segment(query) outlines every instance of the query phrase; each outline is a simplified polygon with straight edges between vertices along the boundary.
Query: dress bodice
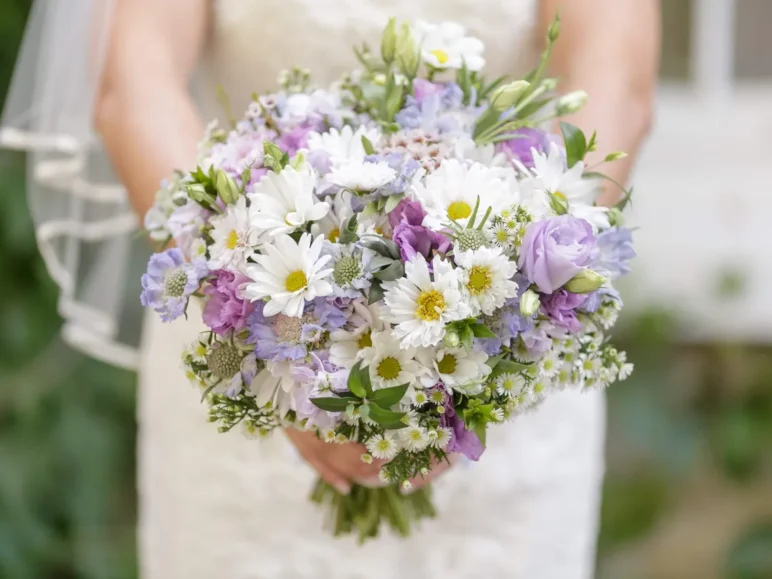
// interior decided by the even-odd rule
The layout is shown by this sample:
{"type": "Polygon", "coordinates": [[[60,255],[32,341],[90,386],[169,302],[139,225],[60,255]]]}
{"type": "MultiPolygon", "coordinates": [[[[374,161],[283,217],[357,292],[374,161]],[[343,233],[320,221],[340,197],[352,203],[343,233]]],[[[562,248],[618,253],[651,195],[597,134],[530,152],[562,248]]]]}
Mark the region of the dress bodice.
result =
{"type": "Polygon", "coordinates": [[[238,115],[254,92],[268,91],[276,88],[276,78],[281,70],[294,66],[311,69],[314,82],[324,85],[346,72],[357,66],[352,47],[368,41],[377,50],[381,32],[389,17],[433,21],[454,20],[467,27],[470,33],[486,43],[486,74],[491,78],[504,74],[522,74],[534,61],[539,47],[535,27],[538,0],[215,0],[210,38],[203,62],[205,94],[203,103],[206,112],[216,113],[211,87],[223,86],[231,101],[234,114],[238,115]]]}

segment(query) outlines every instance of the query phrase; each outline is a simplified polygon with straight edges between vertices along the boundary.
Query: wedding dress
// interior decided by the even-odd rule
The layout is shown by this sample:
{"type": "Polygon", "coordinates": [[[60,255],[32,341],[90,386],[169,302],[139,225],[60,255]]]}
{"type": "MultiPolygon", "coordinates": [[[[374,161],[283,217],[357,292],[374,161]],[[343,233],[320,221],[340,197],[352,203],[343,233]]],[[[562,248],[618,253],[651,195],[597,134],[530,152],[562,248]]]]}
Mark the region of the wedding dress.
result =
{"type": "MultiPolygon", "coordinates": [[[[589,579],[592,575],[603,464],[604,400],[602,393],[563,393],[547,401],[540,409],[489,432],[489,446],[479,463],[461,463],[435,483],[435,501],[439,515],[406,540],[386,535],[360,548],[350,539],[333,539],[322,527],[322,513],[306,499],[316,474],[298,456],[281,433],[265,441],[246,440],[236,432],[221,435],[206,419],[206,409],[180,369],[180,349],[202,329],[199,312],[191,312],[189,321],[162,324],[156,315],[147,316],[141,364],[139,465],[141,578],[146,579],[434,579],[589,579]]],[[[213,89],[220,84],[230,96],[233,112],[239,113],[252,92],[271,88],[280,69],[296,64],[311,69],[319,82],[326,82],[354,64],[351,45],[377,36],[389,16],[459,21],[484,40],[490,74],[521,73],[534,62],[537,0],[222,0],[214,3],[211,37],[202,64],[204,118],[218,115],[213,89]]]]}

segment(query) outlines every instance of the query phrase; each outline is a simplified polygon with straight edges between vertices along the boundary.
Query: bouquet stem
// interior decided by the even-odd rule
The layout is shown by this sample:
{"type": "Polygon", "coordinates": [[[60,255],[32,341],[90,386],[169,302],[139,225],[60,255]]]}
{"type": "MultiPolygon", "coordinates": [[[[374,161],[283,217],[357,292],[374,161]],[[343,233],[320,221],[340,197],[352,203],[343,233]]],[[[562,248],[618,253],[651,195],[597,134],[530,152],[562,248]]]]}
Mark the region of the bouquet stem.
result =
{"type": "Polygon", "coordinates": [[[413,524],[424,518],[433,518],[436,514],[431,498],[431,490],[429,485],[408,494],[402,494],[397,485],[375,488],[353,485],[350,495],[342,495],[334,488],[319,478],[310,496],[312,501],[323,506],[326,510],[326,524],[336,537],[356,533],[360,544],[369,539],[377,537],[382,523],[388,524],[394,532],[401,536],[406,537],[410,535],[413,524]]]}

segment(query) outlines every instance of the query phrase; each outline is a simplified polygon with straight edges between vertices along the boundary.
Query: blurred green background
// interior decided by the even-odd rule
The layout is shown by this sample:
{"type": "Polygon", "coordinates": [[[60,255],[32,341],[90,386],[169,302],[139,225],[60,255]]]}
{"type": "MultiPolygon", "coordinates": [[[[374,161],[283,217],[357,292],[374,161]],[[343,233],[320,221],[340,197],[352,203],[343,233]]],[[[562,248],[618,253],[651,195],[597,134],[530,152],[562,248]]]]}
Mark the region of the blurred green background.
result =
{"type": "MultiPolygon", "coordinates": [[[[604,491],[598,577],[605,579],[772,579],[772,348],[735,343],[679,344],[679,311],[650,310],[626,317],[615,337],[638,368],[631,379],[609,391],[608,473],[604,491]]],[[[23,155],[4,152],[0,155],[0,300],[3,314],[0,318],[0,579],[119,579],[136,577],[134,451],[135,423],[135,376],[85,358],[60,342],[55,290],[38,256],[25,204],[23,155]]],[[[665,1],[664,78],[679,78],[687,75],[690,1],[665,1]]],[[[4,0],[0,5],[0,103],[8,84],[31,0],[4,0]]],[[[734,279],[721,284],[728,294],[737,289],[734,279]]]]}

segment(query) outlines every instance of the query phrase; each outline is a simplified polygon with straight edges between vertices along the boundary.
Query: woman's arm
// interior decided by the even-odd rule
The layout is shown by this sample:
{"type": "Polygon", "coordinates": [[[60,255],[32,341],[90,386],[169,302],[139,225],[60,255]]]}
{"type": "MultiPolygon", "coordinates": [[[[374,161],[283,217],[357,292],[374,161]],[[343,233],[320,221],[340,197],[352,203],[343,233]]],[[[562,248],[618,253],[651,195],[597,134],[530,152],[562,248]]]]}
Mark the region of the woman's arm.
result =
{"type": "MultiPolygon", "coordinates": [[[[660,25],[659,0],[542,0],[540,12],[541,29],[546,30],[556,13],[560,12],[562,24],[560,37],[555,46],[550,73],[559,78],[561,91],[584,90],[589,94],[588,104],[568,121],[580,127],[589,135],[593,130],[597,130],[599,147],[597,152],[589,154],[586,161],[591,165],[600,161],[610,152],[625,151],[630,156],[603,167],[603,172],[624,185],[627,180],[636,156],[651,124],[653,99],[659,65],[660,25]]],[[[610,205],[618,201],[621,192],[614,186],[608,186],[599,200],[599,204],[610,205]]]]}
{"type": "Polygon", "coordinates": [[[95,105],[95,123],[120,178],[127,188],[133,207],[139,215],[144,215],[152,204],[161,180],[169,177],[174,169],[190,167],[195,160],[197,143],[203,137],[203,126],[188,91],[189,76],[198,58],[205,39],[209,6],[208,0],[117,0],[101,88],[95,105]]]}

